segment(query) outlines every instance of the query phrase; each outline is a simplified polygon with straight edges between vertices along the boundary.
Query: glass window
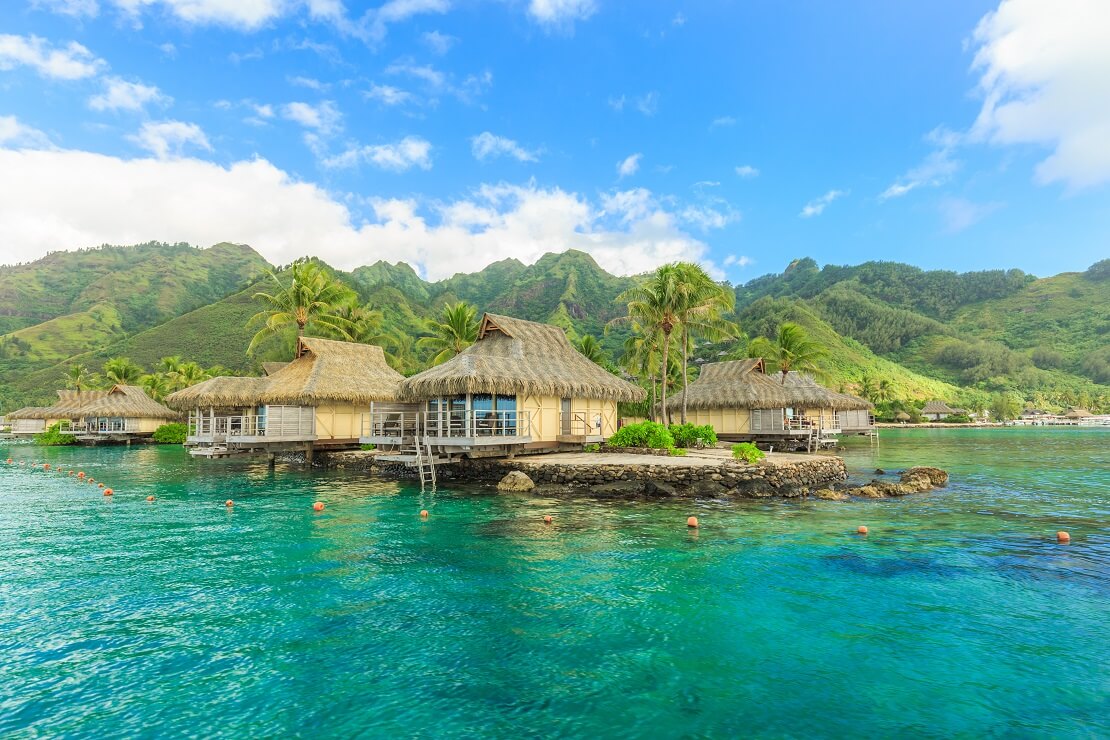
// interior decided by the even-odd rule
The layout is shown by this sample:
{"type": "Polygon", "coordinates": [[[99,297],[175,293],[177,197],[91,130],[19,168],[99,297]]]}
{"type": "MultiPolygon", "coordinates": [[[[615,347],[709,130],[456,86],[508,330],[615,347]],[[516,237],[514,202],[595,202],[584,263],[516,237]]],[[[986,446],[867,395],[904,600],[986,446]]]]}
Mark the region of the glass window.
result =
{"type": "Polygon", "coordinates": [[[493,396],[486,394],[474,394],[471,398],[471,407],[476,412],[486,412],[493,411],[494,407],[494,401],[493,396]]]}
{"type": "Polygon", "coordinates": [[[515,411],[517,407],[517,400],[515,395],[499,395],[496,396],[496,409],[499,411],[515,411]]]}

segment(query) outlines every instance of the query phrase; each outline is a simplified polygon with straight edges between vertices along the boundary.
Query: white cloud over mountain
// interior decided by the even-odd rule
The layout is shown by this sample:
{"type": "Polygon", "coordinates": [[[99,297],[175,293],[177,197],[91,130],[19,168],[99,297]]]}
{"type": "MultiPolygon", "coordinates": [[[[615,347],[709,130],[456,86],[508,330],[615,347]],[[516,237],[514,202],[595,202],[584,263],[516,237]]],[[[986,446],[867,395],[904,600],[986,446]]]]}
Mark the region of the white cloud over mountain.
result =
{"type": "MultiPolygon", "coordinates": [[[[224,165],[187,157],[126,159],[76,150],[0,150],[0,171],[14,175],[0,179],[0,243],[6,244],[4,262],[30,260],[50,251],[111,243],[127,244],[157,239],[206,245],[226,240],[250,244],[275,263],[286,263],[309,252],[345,269],[382,259],[405,260],[421,267],[431,279],[476,269],[507,256],[532,262],[546,252],[577,248],[591,253],[604,268],[622,274],[639,273],[671,260],[704,258],[707,246],[681,230],[678,217],[645,190],[609,193],[602,206],[579,194],[533,183],[484,185],[465,197],[449,202],[423,204],[414,199],[378,198],[369,201],[374,218],[361,221],[344,202],[313,183],[299,181],[263,158],[224,165]]],[[[176,128],[179,142],[193,137],[188,128],[176,128]]],[[[169,128],[159,129],[170,153],[169,128]]],[[[152,151],[162,146],[150,141],[152,151]]]]}

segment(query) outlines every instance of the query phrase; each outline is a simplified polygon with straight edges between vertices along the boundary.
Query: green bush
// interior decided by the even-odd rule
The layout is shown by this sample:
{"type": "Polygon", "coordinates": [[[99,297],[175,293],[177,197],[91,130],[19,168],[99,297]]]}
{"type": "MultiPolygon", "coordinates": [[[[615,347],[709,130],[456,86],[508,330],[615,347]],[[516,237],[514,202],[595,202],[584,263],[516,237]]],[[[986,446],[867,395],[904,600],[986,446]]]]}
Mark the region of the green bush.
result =
{"type": "Polygon", "coordinates": [[[72,445],[76,443],[76,437],[70,434],[60,432],[61,423],[55,423],[48,428],[42,433],[34,436],[33,440],[35,445],[44,446],[59,446],[72,445]]]}
{"type": "Polygon", "coordinates": [[[732,445],[733,458],[739,460],[743,460],[750,464],[753,464],[765,458],[765,453],[756,447],[754,443],[746,442],[732,445]]]}
{"type": "Polygon", "coordinates": [[[186,440],[188,427],[185,423],[169,423],[160,426],[155,431],[152,436],[153,441],[159,444],[184,444],[186,440]]]}
{"type": "Polygon", "coordinates": [[[645,421],[640,423],[627,425],[623,427],[610,437],[608,444],[614,447],[634,447],[660,449],[669,449],[675,446],[674,438],[664,425],[650,421],[645,421]]]}
{"type": "Polygon", "coordinates": [[[714,428],[710,425],[696,426],[689,423],[684,424],[673,424],[668,428],[677,447],[684,448],[695,447],[699,439],[705,446],[711,447],[718,443],[714,428]]]}
{"type": "Polygon", "coordinates": [[[670,448],[670,456],[686,456],[688,451],[684,448],[673,447],[675,448],[670,448]]]}
{"type": "Polygon", "coordinates": [[[361,444],[359,448],[363,451],[372,451],[376,449],[376,445],[372,444],[361,444]]]}
{"type": "Polygon", "coordinates": [[[584,445],[583,451],[589,453],[595,453],[600,452],[600,444],[595,443],[591,444],[584,445]]]}
{"type": "Polygon", "coordinates": [[[940,420],[945,423],[962,424],[971,423],[972,419],[966,414],[951,414],[940,420]]]}

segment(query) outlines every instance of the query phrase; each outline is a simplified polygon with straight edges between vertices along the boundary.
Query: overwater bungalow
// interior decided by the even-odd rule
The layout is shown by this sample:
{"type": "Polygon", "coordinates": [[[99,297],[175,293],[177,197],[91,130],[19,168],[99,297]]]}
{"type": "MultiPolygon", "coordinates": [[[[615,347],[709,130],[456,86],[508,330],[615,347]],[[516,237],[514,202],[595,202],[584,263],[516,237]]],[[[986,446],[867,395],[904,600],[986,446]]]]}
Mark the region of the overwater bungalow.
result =
{"type": "Polygon", "coordinates": [[[58,403],[48,407],[32,407],[11,413],[13,436],[28,436],[41,433],[54,424],[59,422],[63,431],[75,435],[79,441],[90,443],[103,442],[126,442],[151,436],[158,427],[178,418],[178,413],[151,399],[140,386],[118,384],[107,390],[58,390],[58,403]]]}
{"type": "Polygon", "coordinates": [[[365,416],[362,442],[376,444],[395,454],[388,458],[411,463],[423,455],[439,461],[456,457],[485,457],[549,451],[603,441],[616,432],[618,421],[617,402],[643,400],[644,390],[606,371],[574,349],[561,327],[487,313],[481,320],[476,342],[458,355],[437,366],[404,380],[400,385],[402,405],[377,409],[365,416]]]}
{"type": "MultiPolygon", "coordinates": [[[[791,372],[784,378],[780,374],[767,375],[762,358],[706,363],[698,379],[689,385],[687,391],[687,421],[697,425],[712,425],[720,439],[731,441],[752,441],[780,447],[803,447],[810,450],[835,444],[836,436],[842,433],[871,433],[874,429],[871,404],[863,399],[825,389],[807,375],[791,372]]],[[[681,393],[677,391],[667,402],[672,417],[681,411],[682,402],[681,393]]]]}
{"type": "Polygon", "coordinates": [[[167,396],[167,404],[189,413],[186,445],[194,456],[221,457],[244,454],[273,454],[286,451],[303,451],[310,460],[314,450],[348,448],[358,446],[363,415],[371,411],[374,403],[396,401],[401,375],[386,364],[383,350],[378,346],[308,337],[299,340],[294,361],[265,368],[271,372],[264,377],[216,377],[167,396]]]}

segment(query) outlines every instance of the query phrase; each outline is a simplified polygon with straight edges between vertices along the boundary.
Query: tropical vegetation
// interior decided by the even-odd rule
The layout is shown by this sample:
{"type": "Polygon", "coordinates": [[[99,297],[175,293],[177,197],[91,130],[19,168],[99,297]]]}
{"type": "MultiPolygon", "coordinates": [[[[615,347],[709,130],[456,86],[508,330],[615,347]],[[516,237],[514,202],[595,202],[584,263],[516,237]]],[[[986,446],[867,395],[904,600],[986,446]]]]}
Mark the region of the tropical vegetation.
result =
{"type": "Polygon", "coordinates": [[[62,423],[58,422],[50,426],[43,432],[34,436],[33,439],[34,444],[40,446],[66,446],[76,444],[76,437],[61,430],[62,423]]]}

